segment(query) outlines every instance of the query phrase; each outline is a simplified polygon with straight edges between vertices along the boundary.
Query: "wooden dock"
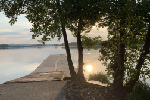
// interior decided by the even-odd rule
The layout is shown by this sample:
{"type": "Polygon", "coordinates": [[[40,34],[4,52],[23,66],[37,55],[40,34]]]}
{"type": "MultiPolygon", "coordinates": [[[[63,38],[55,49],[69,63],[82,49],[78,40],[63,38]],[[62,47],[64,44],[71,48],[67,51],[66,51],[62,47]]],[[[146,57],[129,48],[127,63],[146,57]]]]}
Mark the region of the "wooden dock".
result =
{"type": "Polygon", "coordinates": [[[64,77],[70,77],[70,73],[69,68],[67,61],[67,58],[65,54],[60,54],[62,55],[49,55],[35,70],[28,75],[18,78],[14,80],[8,81],[3,84],[0,84],[0,100],[66,100],[65,95],[65,94],[67,90],[67,81],[63,81],[64,77]],[[7,84],[9,83],[14,83],[12,84],[7,84]]]}
{"type": "Polygon", "coordinates": [[[16,82],[14,83],[30,82],[45,81],[61,81],[66,77],[71,77],[70,74],[70,72],[67,60],[67,56],[65,54],[61,54],[59,55],[49,55],[35,70],[31,73],[30,74],[23,77],[17,78],[17,79],[5,82],[4,84],[11,83],[16,82]]]}

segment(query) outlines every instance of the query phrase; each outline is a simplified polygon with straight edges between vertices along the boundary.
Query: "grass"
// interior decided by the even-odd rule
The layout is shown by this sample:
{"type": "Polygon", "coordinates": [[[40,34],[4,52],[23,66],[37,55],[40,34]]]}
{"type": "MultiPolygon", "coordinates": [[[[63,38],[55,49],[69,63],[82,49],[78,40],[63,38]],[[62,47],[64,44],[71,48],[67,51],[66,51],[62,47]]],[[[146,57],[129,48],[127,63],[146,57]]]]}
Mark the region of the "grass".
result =
{"type": "Polygon", "coordinates": [[[110,84],[110,82],[107,76],[102,72],[97,72],[99,73],[95,74],[94,73],[89,75],[89,77],[88,81],[92,80],[99,81],[102,83],[106,84],[110,84]]]}
{"type": "Polygon", "coordinates": [[[127,94],[127,97],[126,95],[125,100],[150,100],[150,87],[147,83],[140,81],[138,81],[134,87],[131,93],[127,94]]]}

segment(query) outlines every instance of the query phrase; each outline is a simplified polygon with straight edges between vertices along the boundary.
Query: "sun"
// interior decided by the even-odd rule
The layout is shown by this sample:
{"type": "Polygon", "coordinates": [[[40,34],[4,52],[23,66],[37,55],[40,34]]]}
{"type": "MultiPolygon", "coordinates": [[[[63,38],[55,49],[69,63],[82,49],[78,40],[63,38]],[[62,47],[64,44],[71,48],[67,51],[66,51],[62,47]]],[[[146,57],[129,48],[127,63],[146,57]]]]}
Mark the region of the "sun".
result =
{"type": "Polygon", "coordinates": [[[90,73],[92,70],[92,66],[91,65],[87,65],[86,68],[90,73]]]}

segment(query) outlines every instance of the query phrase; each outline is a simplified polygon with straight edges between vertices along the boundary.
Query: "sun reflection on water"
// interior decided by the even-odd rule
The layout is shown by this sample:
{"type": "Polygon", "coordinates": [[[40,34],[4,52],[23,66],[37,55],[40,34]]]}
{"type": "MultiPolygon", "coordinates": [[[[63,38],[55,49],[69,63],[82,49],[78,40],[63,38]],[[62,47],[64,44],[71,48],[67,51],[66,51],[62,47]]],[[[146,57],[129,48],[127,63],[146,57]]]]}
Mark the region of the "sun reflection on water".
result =
{"type": "Polygon", "coordinates": [[[87,65],[86,68],[90,73],[92,70],[92,66],[91,65],[87,65]]]}

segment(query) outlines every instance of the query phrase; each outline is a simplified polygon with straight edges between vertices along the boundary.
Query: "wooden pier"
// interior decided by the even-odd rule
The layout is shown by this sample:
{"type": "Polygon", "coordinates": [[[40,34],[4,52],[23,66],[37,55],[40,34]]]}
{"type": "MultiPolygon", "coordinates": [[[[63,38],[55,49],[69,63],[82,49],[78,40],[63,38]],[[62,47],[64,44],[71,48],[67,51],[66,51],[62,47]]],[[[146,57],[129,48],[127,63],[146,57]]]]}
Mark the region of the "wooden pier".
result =
{"type": "MultiPolygon", "coordinates": [[[[63,81],[64,78],[66,77],[70,77],[70,72],[69,67],[67,62],[67,58],[65,54],[62,54],[58,55],[49,55],[35,70],[28,75],[18,78],[14,80],[8,81],[3,84],[0,84],[0,100],[66,100],[65,98],[65,94],[67,90],[67,81],[63,81]]],[[[77,71],[76,68],[75,71],[77,71]]]]}
{"type": "Polygon", "coordinates": [[[30,74],[23,77],[17,78],[17,79],[5,82],[4,84],[16,82],[15,83],[29,82],[44,81],[61,81],[66,77],[71,77],[70,74],[70,72],[67,60],[67,56],[65,54],[61,54],[59,55],[49,55],[35,70],[31,73],[30,74]]]}

